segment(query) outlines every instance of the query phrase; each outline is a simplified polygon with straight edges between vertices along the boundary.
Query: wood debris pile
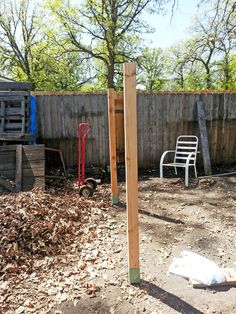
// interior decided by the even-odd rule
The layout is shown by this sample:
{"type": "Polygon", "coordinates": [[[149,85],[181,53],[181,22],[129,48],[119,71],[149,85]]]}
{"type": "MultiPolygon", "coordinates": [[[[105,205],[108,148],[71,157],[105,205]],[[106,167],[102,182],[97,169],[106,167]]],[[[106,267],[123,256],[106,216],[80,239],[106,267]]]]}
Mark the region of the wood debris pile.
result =
{"type": "Polygon", "coordinates": [[[52,256],[56,254],[61,254],[64,249],[76,239],[80,242],[89,242],[95,235],[92,231],[88,234],[83,234],[83,229],[89,221],[89,217],[92,215],[91,210],[94,206],[106,207],[107,204],[101,199],[100,204],[94,199],[80,199],[77,192],[69,192],[62,195],[54,190],[48,193],[44,193],[38,189],[33,191],[21,193],[14,195],[5,195],[0,198],[0,253],[1,251],[0,260],[1,274],[19,272],[21,268],[29,269],[32,265],[35,259],[40,259],[46,256],[52,256]]]}

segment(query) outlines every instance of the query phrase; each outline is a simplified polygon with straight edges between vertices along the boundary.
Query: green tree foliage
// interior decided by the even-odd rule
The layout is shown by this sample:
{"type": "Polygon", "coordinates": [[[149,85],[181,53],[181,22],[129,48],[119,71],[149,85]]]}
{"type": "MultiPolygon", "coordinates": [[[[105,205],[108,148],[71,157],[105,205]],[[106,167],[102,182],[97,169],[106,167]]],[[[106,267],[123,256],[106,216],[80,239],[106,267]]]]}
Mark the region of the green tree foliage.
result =
{"type": "MultiPolygon", "coordinates": [[[[144,34],[151,31],[147,23],[143,20],[144,12],[155,12],[169,2],[175,6],[176,0],[83,0],[79,1],[61,0],[1,0],[0,5],[0,73],[13,79],[33,82],[36,90],[78,90],[85,91],[104,90],[108,87],[114,87],[118,90],[123,88],[122,69],[123,62],[135,60],[138,64],[138,84],[142,89],[151,90],[162,90],[166,89],[181,90],[214,89],[231,89],[236,88],[236,4],[234,0],[215,0],[213,5],[208,11],[201,14],[201,19],[196,19],[191,28],[190,39],[169,49],[149,48],[145,47],[144,34]]],[[[202,4],[208,2],[199,0],[202,4]]]]}
{"type": "Polygon", "coordinates": [[[141,34],[149,30],[148,26],[141,17],[141,13],[145,10],[152,10],[151,5],[165,2],[166,1],[140,0],[136,1],[130,0],[85,0],[78,5],[72,5],[68,0],[61,1],[56,0],[52,1],[48,1],[48,6],[57,18],[71,43],[77,51],[86,55],[102,63],[101,68],[105,69],[105,76],[108,87],[114,87],[116,80],[120,80],[116,76],[119,74],[122,63],[129,60],[136,60],[141,46],[139,38],[141,34]]]}
{"type": "Polygon", "coordinates": [[[164,76],[165,64],[165,60],[164,55],[162,49],[158,48],[148,49],[146,48],[143,52],[143,53],[139,59],[139,62],[141,70],[139,81],[140,85],[144,86],[145,90],[150,90],[148,91],[157,90],[161,90],[164,86],[165,81],[164,76]]]}
{"type": "Polygon", "coordinates": [[[72,48],[61,39],[59,30],[57,30],[57,44],[53,39],[52,34],[56,32],[47,22],[45,15],[45,11],[35,2],[31,0],[21,0],[17,1],[11,0],[3,0],[0,5],[0,49],[1,55],[0,62],[2,74],[20,81],[31,81],[37,90],[79,90],[83,84],[89,82],[92,78],[90,62],[83,62],[78,52],[74,52],[72,48]],[[68,53],[69,48],[72,50],[68,53]]]}
{"type": "Polygon", "coordinates": [[[31,6],[29,0],[20,0],[19,2],[11,0],[3,0],[0,4],[0,51],[2,55],[1,62],[2,67],[4,71],[10,70],[13,76],[20,79],[25,79],[33,83],[33,73],[37,68],[37,66],[42,66],[37,63],[33,63],[33,51],[38,44],[43,41],[44,35],[41,31],[41,27],[43,22],[39,17],[37,13],[36,6],[31,6]]]}
{"type": "Polygon", "coordinates": [[[196,18],[191,30],[192,38],[178,46],[174,47],[170,50],[170,62],[173,74],[169,85],[182,89],[230,89],[235,79],[234,73],[231,66],[232,62],[232,56],[235,55],[236,39],[236,8],[235,1],[228,0],[226,1],[219,1],[217,0],[212,9],[205,13],[201,19],[196,18]]]}

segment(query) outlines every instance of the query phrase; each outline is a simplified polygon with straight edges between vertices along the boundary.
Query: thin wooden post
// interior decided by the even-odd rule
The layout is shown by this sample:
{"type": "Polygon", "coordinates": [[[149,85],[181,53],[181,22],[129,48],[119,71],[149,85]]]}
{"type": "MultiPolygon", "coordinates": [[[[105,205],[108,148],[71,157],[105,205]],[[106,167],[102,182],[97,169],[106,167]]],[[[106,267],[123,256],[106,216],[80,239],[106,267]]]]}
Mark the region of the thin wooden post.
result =
{"type": "Polygon", "coordinates": [[[22,133],[25,133],[25,100],[22,100],[21,103],[21,117],[22,121],[21,130],[22,133]]]}
{"type": "Polygon", "coordinates": [[[16,162],[15,179],[15,192],[17,192],[21,191],[22,183],[22,145],[17,145],[16,148],[16,162]]]}
{"type": "Polygon", "coordinates": [[[109,128],[109,138],[110,158],[110,166],[111,184],[112,200],[112,204],[117,204],[118,202],[118,198],[117,177],[117,166],[116,145],[116,135],[115,114],[115,94],[114,89],[110,88],[109,90],[108,88],[108,108],[109,128]]]}
{"type": "Polygon", "coordinates": [[[138,169],[137,146],[137,122],[136,93],[136,63],[124,63],[123,71],[124,73],[124,114],[125,136],[125,156],[126,178],[126,195],[127,209],[128,245],[129,259],[128,257],[129,265],[129,279],[131,284],[138,283],[140,282],[139,248],[139,233],[138,210],[138,169]]]}
{"type": "Polygon", "coordinates": [[[199,124],[201,139],[201,144],[203,157],[204,169],[205,175],[210,175],[212,174],[211,165],[210,155],[208,141],[206,125],[205,111],[204,107],[204,103],[201,101],[197,101],[198,120],[199,124]]]}
{"type": "Polygon", "coordinates": [[[116,139],[117,157],[117,161],[118,165],[120,163],[124,164],[125,160],[124,136],[124,107],[123,96],[123,92],[116,92],[115,95],[115,110],[116,118],[115,116],[116,130],[116,139]]]}
{"type": "Polygon", "coordinates": [[[0,132],[4,132],[5,128],[5,102],[2,101],[1,104],[1,121],[0,132]]]}

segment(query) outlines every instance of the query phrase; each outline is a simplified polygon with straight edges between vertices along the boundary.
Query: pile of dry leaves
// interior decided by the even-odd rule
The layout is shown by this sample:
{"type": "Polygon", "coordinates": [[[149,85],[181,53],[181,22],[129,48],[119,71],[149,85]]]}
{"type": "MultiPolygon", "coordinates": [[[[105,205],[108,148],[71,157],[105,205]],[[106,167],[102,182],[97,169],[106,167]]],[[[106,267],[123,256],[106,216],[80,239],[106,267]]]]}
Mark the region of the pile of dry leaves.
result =
{"type": "Polygon", "coordinates": [[[104,201],[101,195],[97,195],[92,199],[81,199],[75,191],[66,192],[62,194],[53,190],[51,192],[45,193],[39,190],[21,193],[14,195],[13,194],[2,196],[0,200],[0,263],[1,273],[12,273],[19,272],[21,268],[31,267],[35,260],[48,256],[62,253],[65,248],[72,243],[75,239],[80,242],[89,241],[96,236],[91,230],[90,234],[84,234],[83,230],[91,215],[91,208],[99,205],[100,208],[108,206],[108,202],[104,201]],[[100,198],[99,203],[96,197],[100,198]]]}

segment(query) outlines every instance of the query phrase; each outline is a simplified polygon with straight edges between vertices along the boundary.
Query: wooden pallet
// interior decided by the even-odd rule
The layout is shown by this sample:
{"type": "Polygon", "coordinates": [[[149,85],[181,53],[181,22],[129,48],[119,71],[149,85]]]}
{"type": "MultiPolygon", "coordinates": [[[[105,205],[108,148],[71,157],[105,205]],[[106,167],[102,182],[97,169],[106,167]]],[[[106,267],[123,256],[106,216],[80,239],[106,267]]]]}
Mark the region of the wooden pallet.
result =
{"type": "Polygon", "coordinates": [[[14,92],[8,93],[10,92],[0,92],[0,133],[7,133],[9,138],[11,133],[25,134],[28,130],[30,125],[29,93],[27,92],[22,93],[14,92]]]}

